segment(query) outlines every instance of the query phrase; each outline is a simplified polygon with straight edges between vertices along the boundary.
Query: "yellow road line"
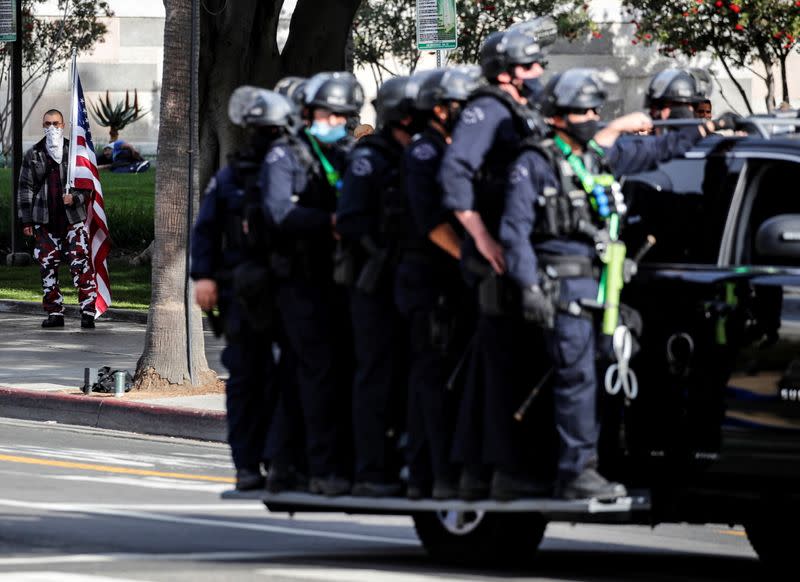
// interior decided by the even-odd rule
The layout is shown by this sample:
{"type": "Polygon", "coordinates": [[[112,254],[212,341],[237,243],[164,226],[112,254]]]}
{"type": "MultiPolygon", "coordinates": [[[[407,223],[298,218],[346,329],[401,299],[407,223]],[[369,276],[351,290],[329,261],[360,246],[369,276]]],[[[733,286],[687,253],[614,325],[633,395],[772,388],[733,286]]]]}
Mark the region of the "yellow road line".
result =
{"type": "Polygon", "coordinates": [[[228,477],[221,477],[206,475],[197,475],[182,473],[157,471],[104,465],[44,459],[0,454],[0,461],[64,468],[132,475],[143,476],[150,476],[179,479],[225,483],[234,483],[235,479],[228,477]]]}
{"type": "Polygon", "coordinates": [[[735,536],[740,537],[746,537],[746,532],[738,530],[718,530],[718,533],[725,535],[735,536]]]}

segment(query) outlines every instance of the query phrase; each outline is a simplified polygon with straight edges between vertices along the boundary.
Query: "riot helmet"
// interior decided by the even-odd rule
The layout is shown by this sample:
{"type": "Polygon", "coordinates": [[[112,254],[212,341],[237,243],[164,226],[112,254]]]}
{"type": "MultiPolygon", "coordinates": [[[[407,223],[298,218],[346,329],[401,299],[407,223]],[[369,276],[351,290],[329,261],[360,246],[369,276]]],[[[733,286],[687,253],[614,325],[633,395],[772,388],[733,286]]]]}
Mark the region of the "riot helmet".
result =
{"type": "Polygon", "coordinates": [[[415,79],[405,76],[391,78],[382,84],[373,103],[376,111],[377,123],[379,128],[399,123],[414,114],[414,106],[420,86],[419,78],[415,79]]]}
{"type": "Polygon", "coordinates": [[[319,73],[309,79],[304,90],[304,104],[310,108],[325,108],[336,114],[347,116],[357,115],[364,103],[364,92],[360,84],[352,73],[344,72],[334,72],[332,73],[319,73]]]}
{"type": "Polygon", "coordinates": [[[453,101],[462,102],[467,101],[469,97],[480,85],[480,68],[473,66],[461,66],[444,69],[438,69],[424,79],[420,86],[415,105],[416,109],[423,111],[431,111],[435,105],[448,103],[453,101]]]}
{"type": "Polygon", "coordinates": [[[282,95],[295,103],[298,108],[302,108],[304,104],[304,91],[308,81],[305,77],[289,76],[283,78],[275,84],[274,91],[282,95]]]}
{"type": "Polygon", "coordinates": [[[296,126],[296,118],[294,112],[294,105],[285,97],[275,92],[252,86],[241,86],[234,91],[229,99],[228,114],[230,121],[236,125],[246,128],[273,127],[290,130],[296,126]]]}
{"type": "Polygon", "coordinates": [[[480,58],[481,67],[485,76],[490,82],[495,80],[502,72],[511,72],[515,65],[521,65],[528,66],[544,60],[544,49],[555,41],[557,30],[555,22],[550,16],[535,19],[515,24],[505,31],[492,33],[486,39],[481,49],[480,58]]]}
{"type": "Polygon", "coordinates": [[[563,113],[584,111],[601,107],[606,101],[610,87],[618,82],[618,75],[609,69],[603,70],[588,68],[574,68],[555,75],[551,78],[545,87],[542,97],[542,113],[546,116],[553,116],[563,113]]]}
{"type": "Polygon", "coordinates": [[[711,85],[710,78],[706,72],[700,69],[668,69],[660,72],[654,76],[648,87],[645,98],[645,107],[657,109],[662,108],[668,103],[693,104],[709,96],[711,92],[711,85]]]}

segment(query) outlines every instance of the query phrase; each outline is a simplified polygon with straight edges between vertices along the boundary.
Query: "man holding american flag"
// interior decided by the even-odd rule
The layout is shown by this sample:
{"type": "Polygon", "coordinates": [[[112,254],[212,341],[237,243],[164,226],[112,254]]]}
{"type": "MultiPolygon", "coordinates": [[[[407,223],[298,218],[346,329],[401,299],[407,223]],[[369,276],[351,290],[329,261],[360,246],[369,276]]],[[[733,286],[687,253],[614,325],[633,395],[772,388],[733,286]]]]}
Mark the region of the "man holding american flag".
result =
{"type": "Polygon", "coordinates": [[[43,328],[64,328],[64,307],[58,281],[58,268],[62,261],[67,261],[78,295],[81,312],[81,328],[95,328],[94,320],[107,309],[111,302],[106,258],[110,245],[102,195],[83,94],[76,68],[73,63],[72,131],[70,140],[63,138],[64,120],[60,110],[48,110],[43,117],[44,138],[25,153],[22,165],[18,189],[19,215],[25,235],[35,238],[34,258],[40,266],[43,289],[43,306],[48,316],[42,323],[43,328]]]}

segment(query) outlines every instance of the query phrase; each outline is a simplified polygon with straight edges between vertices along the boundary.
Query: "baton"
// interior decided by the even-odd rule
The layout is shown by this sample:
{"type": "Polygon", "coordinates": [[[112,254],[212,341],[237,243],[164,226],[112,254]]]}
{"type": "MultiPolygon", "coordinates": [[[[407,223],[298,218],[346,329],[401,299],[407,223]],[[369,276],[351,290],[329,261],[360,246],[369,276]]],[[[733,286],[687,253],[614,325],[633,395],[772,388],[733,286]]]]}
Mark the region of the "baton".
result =
{"type": "Polygon", "coordinates": [[[514,419],[519,422],[521,422],[532,403],[535,398],[541,390],[544,385],[554,373],[554,368],[551,367],[543,376],[535,386],[524,402],[514,414],[514,419]]]}
{"type": "Polygon", "coordinates": [[[448,391],[452,391],[461,372],[473,350],[473,345],[475,341],[475,334],[473,334],[462,355],[456,365],[453,371],[449,377],[446,384],[446,388],[448,391]]]}
{"type": "Polygon", "coordinates": [[[205,311],[208,318],[210,325],[215,337],[221,337],[223,333],[223,326],[221,318],[216,312],[212,310],[205,311]]]}

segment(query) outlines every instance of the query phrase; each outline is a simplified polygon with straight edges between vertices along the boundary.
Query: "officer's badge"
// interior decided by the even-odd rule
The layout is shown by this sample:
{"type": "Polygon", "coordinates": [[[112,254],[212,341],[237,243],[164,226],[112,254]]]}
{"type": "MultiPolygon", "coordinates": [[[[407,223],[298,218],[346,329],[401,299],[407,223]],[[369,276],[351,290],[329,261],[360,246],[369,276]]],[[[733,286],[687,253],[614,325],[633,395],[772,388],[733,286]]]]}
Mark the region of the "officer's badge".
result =
{"type": "Polygon", "coordinates": [[[475,106],[471,106],[464,110],[461,116],[463,123],[467,125],[472,125],[476,124],[485,120],[485,114],[482,108],[475,106]]]}
{"type": "Polygon", "coordinates": [[[518,184],[530,176],[528,169],[523,165],[515,165],[511,172],[509,180],[512,185],[518,184]]]}
{"type": "Polygon", "coordinates": [[[373,174],[373,167],[369,159],[364,157],[360,157],[362,158],[358,158],[352,162],[351,170],[354,176],[363,177],[373,174]]]}
{"type": "Polygon", "coordinates": [[[432,159],[436,157],[437,153],[435,148],[431,144],[425,143],[421,143],[413,148],[412,153],[412,158],[422,161],[427,161],[432,159]]]}
{"type": "Polygon", "coordinates": [[[266,157],[266,162],[269,164],[273,164],[286,156],[286,152],[284,148],[279,147],[270,151],[266,157]]]}

